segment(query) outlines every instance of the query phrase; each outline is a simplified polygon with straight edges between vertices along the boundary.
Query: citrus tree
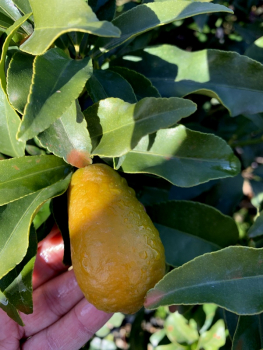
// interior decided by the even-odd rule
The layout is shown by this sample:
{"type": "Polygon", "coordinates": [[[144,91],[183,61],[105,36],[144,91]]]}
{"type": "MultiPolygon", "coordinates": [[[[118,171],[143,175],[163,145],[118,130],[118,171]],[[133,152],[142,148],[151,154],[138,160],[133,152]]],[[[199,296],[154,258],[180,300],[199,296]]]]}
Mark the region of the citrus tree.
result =
{"type": "Polygon", "coordinates": [[[259,350],[263,345],[261,325],[263,274],[263,215],[261,211],[263,186],[262,155],[263,113],[263,34],[257,19],[248,24],[244,23],[246,8],[237,1],[233,3],[241,15],[240,23],[232,30],[236,18],[228,4],[177,0],[130,2],[83,0],[4,0],[0,4],[1,47],[0,80],[0,306],[13,320],[23,325],[18,312],[29,313],[33,312],[32,295],[32,274],[38,241],[45,238],[56,221],[63,235],[65,244],[64,262],[70,265],[70,250],[67,221],[67,191],[73,171],[93,163],[106,163],[121,174],[136,192],[158,230],[165,249],[167,275],[147,293],[144,306],[149,310],[170,305],[182,305],[180,310],[198,309],[200,304],[205,304],[204,312],[207,316],[207,325],[193,326],[179,313],[172,314],[167,318],[166,329],[169,341],[159,349],[216,349],[223,345],[218,334],[227,327],[233,350],[239,348],[241,341],[244,348],[259,350]],[[213,322],[209,314],[215,314],[214,304],[219,306],[225,321],[214,322],[210,334],[207,330],[213,322]],[[173,330],[178,323],[187,328],[187,335],[173,330]]]}

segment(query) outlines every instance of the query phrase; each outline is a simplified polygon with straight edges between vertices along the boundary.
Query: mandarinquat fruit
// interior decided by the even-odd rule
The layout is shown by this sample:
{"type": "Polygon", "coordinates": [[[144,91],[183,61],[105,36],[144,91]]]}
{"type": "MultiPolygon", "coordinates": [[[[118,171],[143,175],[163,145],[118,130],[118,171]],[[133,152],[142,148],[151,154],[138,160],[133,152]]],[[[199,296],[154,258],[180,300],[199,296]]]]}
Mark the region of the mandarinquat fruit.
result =
{"type": "Polygon", "coordinates": [[[68,193],[69,228],[71,245],[72,262],[77,281],[87,300],[93,304],[99,309],[108,312],[134,313],[142,307],[146,292],[151,288],[165,275],[165,260],[164,249],[157,230],[146,213],[142,204],[136,199],[134,190],[129,187],[125,179],[109,166],[102,164],[93,164],[77,170],[72,177],[68,193]]]}

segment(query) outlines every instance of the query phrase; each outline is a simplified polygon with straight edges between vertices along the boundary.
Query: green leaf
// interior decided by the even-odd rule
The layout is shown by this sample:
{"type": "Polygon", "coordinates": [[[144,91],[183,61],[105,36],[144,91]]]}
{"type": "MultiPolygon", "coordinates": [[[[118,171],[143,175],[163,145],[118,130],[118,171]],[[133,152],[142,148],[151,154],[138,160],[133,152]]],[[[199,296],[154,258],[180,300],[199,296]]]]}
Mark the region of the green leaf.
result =
{"type": "Polygon", "coordinates": [[[227,310],[223,310],[224,318],[226,325],[227,328],[229,333],[229,336],[232,342],[237,326],[239,317],[238,315],[227,310]]]}
{"type": "Polygon", "coordinates": [[[211,328],[210,330],[205,332],[200,336],[196,350],[202,349],[207,350],[217,350],[222,346],[224,345],[226,341],[225,328],[224,321],[222,320],[218,320],[211,328]]]}
{"type": "Polygon", "coordinates": [[[189,347],[181,345],[182,344],[175,343],[171,343],[173,344],[161,345],[156,347],[155,350],[189,350],[189,347]]]}
{"type": "Polygon", "coordinates": [[[1,11],[0,14],[0,34],[5,29],[9,27],[14,23],[12,19],[11,19],[3,13],[1,11]]]}
{"type": "Polygon", "coordinates": [[[128,69],[123,67],[114,66],[109,69],[119,74],[125,79],[126,79],[133,89],[134,92],[138,101],[146,97],[157,97],[155,98],[161,97],[158,91],[152,84],[150,80],[148,79],[143,75],[133,70],[128,69]]]}
{"type": "Polygon", "coordinates": [[[175,96],[182,97],[194,92],[216,98],[227,108],[232,116],[236,116],[243,113],[254,114],[263,111],[263,67],[260,63],[234,52],[230,52],[215,50],[205,50],[193,52],[184,51],[172,45],[161,45],[154,47],[145,49],[139,62],[117,61],[117,63],[128,67],[134,69],[148,77],[163,97],[168,97],[175,96]],[[240,71],[243,72],[241,76],[240,71]]]}
{"type": "Polygon", "coordinates": [[[10,43],[13,37],[16,32],[25,21],[29,18],[31,14],[27,14],[16,21],[13,25],[9,27],[3,35],[6,37],[4,43],[2,47],[1,57],[0,66],[0,78],[2,87],[5,92],[6,92],[6,81],[5,72],[6,56],[10,43]]]}
{"type": "Polygon", "coordinates": [[[32,9],[35,23],[35,30],[31,36],[20,48],[24,51],[34,55],[38,55],[43,54],[56,39],[61,35],[68,32],[76,31],[93,34],[93,35],[111,37],[118,37],[120,33],[119,29],[115,27],[112,23],[105,21],[99,21],[88,5],[84,0],[56,0],[56,6],[54,6],[54,0],[30,0],[30,4],[32,9]]]}
{"type": "Polygon", "coordinates": [[[147,173],[154,174],[163,178],[180,187],[190,187],[207,181],[213,179],[222,178],[236,175],[240,170],[239,160],[234,155],[231,149],[225,141],[212,134],[206,134],[190,130],[181,125],[174,128],[160,130],[154,135],[147,136],[143,138],[134,149],[127,154],[122,165],[122,170],[127,173],[147,173]]]}
{"type": "Polygon", "coordinates": [[[189,100],[185,100],[176,98],[167,99],[155,98],[146,98],[135,104],[130,104],[119,99],[109,98],[93,105],[83,112],[87,121],[93,147],[92,154],[107,157],[118,157],[128,152],[135,147],[141,138],[147,134],[152,133],[161,128],[173,125],[181,119],[190,115],[196,110],[196,105],[189,100]]]}
{"type": "Polygon", "coordinates": [[[16,134],[18,130],[20,123],[20,119],[19,117],[10,105],[8,101],[7,97],[0,84],[0,109],[1,113],[0,114],[0,152],[1,152],[12,157],[19,157],[25,155],[25,141],[18,141],[16,138],[16,134]]]}
{"type": "Polygon", "coordinates": [[[105,99],[111,97],[119,98],[127,102],[132,103],[136,103],[137,101],[136,97],[133,90],[131,86],[122,76],[117,73],[113,72],[109,70],[94,70],[93,74],[89,80],[88,80],[86,85],[88,92],[94,103],[100,100],[105,99]]]}
{"type": "Polygon", "coordinates": [[[43,147],[48,149],[51,152],[60,157],[63,157],[65,161],[72,165],[80,168],[85,166],[91,164],[90,154],[91,150],[91,142],[87,128],[87,124],[76,99],[61,117],[54,122],[48,129],[38,135],[38,139],[43,147]]]}
{"type": "Polygon", "coordinates": [[[232,13],[233,11],[221,5],[200,2],[180,1],[172,0],[174,1],[167,1],[150,3],[139,5],[117,17],[112,22],[115,26],[119,28],[121,32],[121,36],[118,38],[99,38],[95,45],[97,49],[93,52],[93,56],[97,56],[106,51],[108,51],[122,44],[128,40],[136,36],[159,26],[170,23],[174,21],[179,20],[203,13],[224,12],[232,13]]]}
{"type": "Polygon", "coordinates": [[[242,199],[243,195],[243,190],[242,190],[244,179],[242,175],[238,174],[237,176],[230,178],[223,179],[219,181],[204,195],[205,199],[205,203],[216,208],[222,212],[223,214],[232,216],[234,211],[239,204],[242,199]]]}
{"type": "Polygon", "coordinates": [[[258,39],[250,46],[249,46],[245,52],[245,55],[257,61],[258,61],[263,64],[263,36],[258,39]]]}
{"type": "MultiPolygon", "coordinates": [[[[2,0],[0,4],[0,9],[10,18],[14,21],[15,21],[21,18],[21,14],[17,7],[15,6],[13,1],[7,0],[2,0]]],[[[21,26],[23,29],[27,34],[31,34],[33,31],[32,25],[27,22],[26,22],[21,25],[21,26]]],[[[29,14],[32,11],[28,11],[29,14]]]]}
{"type": "Polygon", "coordinates": [[[247,233],[249,238],[253,238],[258,237],[263,235],[263,212],[261,212],[259,216],[256,219],[254,223],[250,228],[247,233]]]}
{"type": "Polygon", "coordinates": [[[257,315],[253,316],[240,316],[238,322],[237,328],[234,336],[232,346],[232,350],[246,349],[253,350],[257,350],[262,348],[262,315],[257,315]]]}
{"type": "Polygon", "coordinates": [[[152,309],[162,305],[185,304],[189,305],[207,303],[214,303],[226,309],[241,315],[246,315],[260,313],[263,309],[263,301],[261,297],[263,285],[263,249],[257,249],[239,246],[225,248],[217,252],[209,253],[199,257],[170,272],[147,293],[145,307],[152,309]]]}
{"type": "Polygon", "coordinates": [[[0,280],[0,288],[3,292],[7,299],[18,309],[22,312],[28,314],[33,312],[33,305],[32,294],[33,290],[32,283],[32,276],[37,249],[36,232],[31,224],[29,239],[29,244],[28,249],[26,255],[20,264],[19,264],[5,276],[0,280]]]}
{"type": "Polygon", "coordinates": [[[1,261],[0,270],[0,279],[4,276],[18,264],[20,263],[26,254],[28,247],[28,239],[30,226],[35,212],[40,206],[43,203],[50,198],[60,195],[67,189],[71,177],[70,173],[66,178],[36,192],[18,200],[0,207],[0,229],[1,233],[0,240],[0,257],[1,261]]]}
{"type": "Polygon", "coordinates": [[[72,167],[66,163],[62,159],[52,155],[42,155],[40,156],[28,156],[4,160],[0,161],[0,205],[3,205],[29,195],[56,183],[58,181],[65,178],[71,171],[72,167]]]}
{"type": "Polygon", "coordinates": [[[19,314],[17,309],[13,306],[11,302],[6,298],[4,294],[0,291],[0,308],[1,308],[6,312],[8,316],[18,323],[20,326],[24,326],[24,324],[19,314]]]}
{"type": "Polygon", "coordinates": [[[176,311],[168,316],[164,326],[166,331],[166,334],[170,341],[174,343],[184,343],[191,344],[198,340],[199,336],[196,327],[194,327],[189,323],[188,325],[187,319],[180,314],[176,311]]]}
{"type": "Polygon", "coordinates": [[[22,140],[27,140],[35,136],[46,129],[58,118],[65,112],[80,94],[87,80],[90,76],[92,71],[91,62],[88,58],[78,61],[70,59],[61,49],[52,49],[41,56],[37,56],[34,62],[34,72],[30,92],[21,125],[18,134],[18,138],[22,140]]]}
{"type": "Polygon", "coordinates": [[[34,56],[18,51],[13,56],[10,62],[9,67],[7,73],[7,91],[9,100],[15,109],[16,109],[22,114],[24,113],[24,109],[27,102],[27,98],[29,94],[33,72],[33,66],[34,56]]]}
{"type": "Polygon", "coordinates": [[[29,1],[30,0],[12,0],[15,4],[20,10],[20,11],[24,13],[24,14],[31,13],[32,11],[29,1]]]}
{"type": "Polygon", "coordinates": [[[203,311],[205,312],[206,318],[204,323],[202,327],[199,331],[200,335],[201,334],[203,333],[209,329],[213,321],[216,311],[218,307],[214,304],[204,304],[203,307],[203,311]]]}
{"type": "Polygon", "coordinates": [[[168,202],[159,204],[149,207],[149,214],[152,218],[156,227],[159,231],[162,242],[164,246],[167,263],[173,266],[179,266],[187,262],[200,255],[210,252],[218,250],[229,245],[236,244],[239,237],[238,229],[233,219],[224,215],[212,207],[200,203],[187,201],[170,201],[168,202]]]}

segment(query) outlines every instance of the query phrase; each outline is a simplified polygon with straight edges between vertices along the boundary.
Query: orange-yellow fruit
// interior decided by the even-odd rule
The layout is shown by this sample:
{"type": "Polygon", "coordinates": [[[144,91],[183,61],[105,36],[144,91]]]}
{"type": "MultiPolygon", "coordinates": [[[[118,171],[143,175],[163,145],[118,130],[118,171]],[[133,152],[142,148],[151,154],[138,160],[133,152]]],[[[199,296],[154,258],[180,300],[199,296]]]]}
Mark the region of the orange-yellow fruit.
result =
{"type": "Polygon", "coordinates": [[[151,288],[165,275],[165,260],[164,249],[156,229],[146,213],[142,204],[136,199],[134,191],[127,185],[126,180],[110,167],[103,164],[94,164],[77,170],[74,174],[71,181],[68,194],[69,227],[72,253],[72,263],[78,283],[86,298],[99,309],[108,312],[114,312],[133,313],[142,307],[146,292],[151,288]]]}

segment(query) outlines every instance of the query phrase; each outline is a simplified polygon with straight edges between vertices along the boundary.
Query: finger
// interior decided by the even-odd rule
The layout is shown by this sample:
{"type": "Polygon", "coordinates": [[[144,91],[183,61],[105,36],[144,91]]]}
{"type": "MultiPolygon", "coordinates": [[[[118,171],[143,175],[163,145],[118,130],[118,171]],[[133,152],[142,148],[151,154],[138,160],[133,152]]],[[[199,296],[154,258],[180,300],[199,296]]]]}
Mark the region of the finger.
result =
{"type": "Polygon", "coordinates": [[[28,337],[42,330],[55,322],[75,306],[83,297],[83,295],[77,283],[73,270],[64,273],[56,277],[39,287],[33,294],[33,300],[34,310],[32,314],[27,315],[21,314],[22,319],[25,325],[23,328],[24,332],[24,337],[28,337]]]}
{"type": "Polygon", "coordinates": [[[35,264],[33,274],[33,288],[35,289],[39,287],[39,286],[63,271],[65,271],[67,268],[63,263],[64,245],[61,233],[55,224],[54,227],[46,238],[38,244],[38,250],[35,264]]]}
{"type": "Polygon", "coordinates": [[[22,346],[22,350],[35,350],[41,343],[41,350],[59,349],[68,350],[77,350],[87,342],[109,319],[113,315],[98,310],[91,304],[87,300],[83,299],[65,316],[57,322],[46,329],[40,332],[25,342],[22,346]]]}

